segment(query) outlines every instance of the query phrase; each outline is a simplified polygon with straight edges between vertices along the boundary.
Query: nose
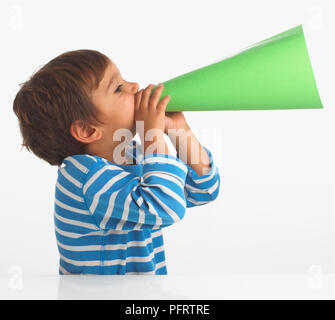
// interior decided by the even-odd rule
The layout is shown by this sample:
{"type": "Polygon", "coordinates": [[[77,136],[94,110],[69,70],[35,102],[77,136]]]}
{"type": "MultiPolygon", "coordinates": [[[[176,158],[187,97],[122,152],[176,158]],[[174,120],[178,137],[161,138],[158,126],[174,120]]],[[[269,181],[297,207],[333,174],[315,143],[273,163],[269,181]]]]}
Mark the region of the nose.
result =
{"type": "Polygon", "coordinates": [[[132,90],[134,93],[137,93],[139,89],[139,84],[135,82],[133,82],[132,84],[131,82],[132,90]]]}

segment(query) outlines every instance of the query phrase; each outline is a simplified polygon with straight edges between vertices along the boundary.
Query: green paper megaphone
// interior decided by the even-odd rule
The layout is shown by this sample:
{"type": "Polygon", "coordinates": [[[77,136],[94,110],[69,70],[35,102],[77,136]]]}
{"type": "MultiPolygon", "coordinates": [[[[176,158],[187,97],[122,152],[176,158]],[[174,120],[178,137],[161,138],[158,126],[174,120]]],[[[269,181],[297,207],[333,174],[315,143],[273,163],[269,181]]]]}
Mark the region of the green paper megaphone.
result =
{"type": "Polygon", "coordinates": [[[221,61],[201,68],[179,76],[164,82],[164,88],[161,95],[161,99],[168,94],[172,96],[166,108],[166,112],[179,111],[239,110],[303,109],[323,108],[316,84],[303,32],[302,25],[293,28],[255,44],[236,54],[221,61]]]}

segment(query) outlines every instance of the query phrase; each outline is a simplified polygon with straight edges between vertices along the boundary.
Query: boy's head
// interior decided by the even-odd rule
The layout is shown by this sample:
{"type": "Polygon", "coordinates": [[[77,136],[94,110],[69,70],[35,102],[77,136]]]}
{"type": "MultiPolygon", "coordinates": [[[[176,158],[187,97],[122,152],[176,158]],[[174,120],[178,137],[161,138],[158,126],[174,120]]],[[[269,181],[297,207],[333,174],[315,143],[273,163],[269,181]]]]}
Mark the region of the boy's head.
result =
{"type": "Polygon", "coordinates": [[[29,80],[23,83],[14,100],[13,109],[19,121],[20,130],[23,138],[22,146],[50,164],[60,166],[64,158],[70,155],[88,153],[88,147],[92,150],[99,150],[99,148],[109,148],[113,146],[113,134],[115,130],[122,128],[129,129],[135,135],[134,107],[135,97],[139,87],[137,83],[128,82],[122,78],[120,72],[116,66],[106,55],[94,50],[77,50],[64,53],[53,59],[32,75],[29,80]]]}

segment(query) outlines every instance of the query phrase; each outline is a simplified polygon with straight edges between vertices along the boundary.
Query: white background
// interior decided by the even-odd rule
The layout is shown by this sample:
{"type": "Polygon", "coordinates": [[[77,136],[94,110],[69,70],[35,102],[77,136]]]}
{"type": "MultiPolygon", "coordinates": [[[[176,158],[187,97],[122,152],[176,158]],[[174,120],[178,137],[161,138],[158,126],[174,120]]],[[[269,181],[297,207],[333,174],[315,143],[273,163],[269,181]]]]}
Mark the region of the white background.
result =
{"type": "Polygon", "coordinates": [[[85,48],[98,50],[110,57],[117,65],[124,79],[139,82],[141,89],[151,83],[162,82],[195,69],[217,62],[257,42],[296,26],[302,23],[313,68],[324,109],[306,110],[185,112],[185,116],[203,144],[211,150],[221,175],[221,190],[217,201],[202,207],[190,208],[181,222],[164,230],[168,273],[172,276],[246,274],[309,274],[334,272],[334,140],[334,13],[332,1],[108,1],[0,1],[1,62],[1,74],[1,164],[0,193],[1,197],[0,274],[5,277],[18,268],[26,275],[58,275],[58,254],[53,226],[53,201],[57,169],[21,148],[22,140],[12,104],[21,82],[26,81],[33,72],[51,59],[65,51],[85,48]]]}

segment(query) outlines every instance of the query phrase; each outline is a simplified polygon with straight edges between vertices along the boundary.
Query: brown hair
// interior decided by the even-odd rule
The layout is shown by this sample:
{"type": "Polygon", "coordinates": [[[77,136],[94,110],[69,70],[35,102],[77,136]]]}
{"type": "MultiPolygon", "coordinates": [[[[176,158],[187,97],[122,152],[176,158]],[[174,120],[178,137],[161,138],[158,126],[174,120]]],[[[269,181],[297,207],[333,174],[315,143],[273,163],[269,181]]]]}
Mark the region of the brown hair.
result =
{"type": "Polygon", "coordinates": [[[50,164],[60,166],[64,158],[71,155],[85,153],[86,144],[75,139],[70,132],[71,123],[80,119],[84,124],[101,123],[98,119],[98,110],[94,107],[91,97],[91,92],[98,87],[110,60],[107,56],[97,51],[83,49],[79,50],[66,52],[54,58],[32,75],[29,80],[21,84],[13,104],[13,110],[18,118],[20,130],[23,138],[22,146],[50,164]]]}

